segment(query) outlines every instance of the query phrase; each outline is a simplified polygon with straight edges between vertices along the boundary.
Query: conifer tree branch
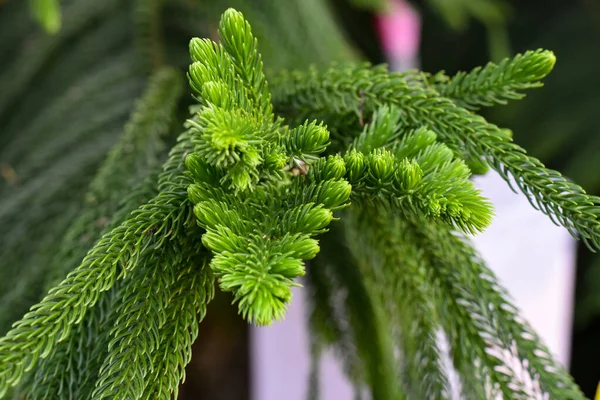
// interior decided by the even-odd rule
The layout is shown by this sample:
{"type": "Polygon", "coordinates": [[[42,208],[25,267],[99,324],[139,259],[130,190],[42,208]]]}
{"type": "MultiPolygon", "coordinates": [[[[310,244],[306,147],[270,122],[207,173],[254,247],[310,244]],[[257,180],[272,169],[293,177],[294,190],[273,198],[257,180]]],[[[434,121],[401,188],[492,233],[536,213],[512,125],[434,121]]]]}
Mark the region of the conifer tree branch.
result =
{"type": "Polygon", "coordinates": [[[518,54],[512,58],[505,58],[497,64],[490,62],[483,67],[477,67],[469,72],[460,72],[451,77],[446,76],[443,72],[435,74],[426,78],[427,83],[440,93],[440,95],[451,99],[460,106],[475,110],[481,107],[488,107],[498,104],[506,104],[510,100],[519,100],[525,96],[521,91],[532,88],[537,88],[543,86],[541,80],[550,73],[554,66],[556,59],[552,51],[541,50],[529,51],[522,54],[518,54]]]}
{"type": "Polygon", "coordinates": [[[54,254],[56,247],[51,245],[46,247],[51,250],[43,254],[35,247],[35,241],[56,232],[53,238],[54,242],[64,234],[64,229],[57,231],[62,219],[66,217],[72,220],[78,208],[76,205],[65,207],[76,192],[78,196],[86,189],[88,177],[100,160],[110,141],[100,135],[97,140],[91,142],[75,153],[67,155],[56,165],[45,173],[46,178],[35,183],[48,189],[28,198],[20,205],[21,210],[11,215],[5,215],[0,224],[6,228],[0,241],[2,260],[3,280],[0,284],[0,292],[11,291],[18,288],[16,282],[23,277],[38,279],[40,284],[36,283],[30,287],[29,295],[34,296],[25,302],[25,308],[11,309],[5,302],[2,314],[13,321],[22,316],[30,305],[39,300],[43,289],[39,286],[43,280],[49,257],[54,254]],[[72,168],[75,163],[80,169],[72,168]],[[35,270],[41,271],[35,276],[35,270]]]}
{"type": "MultiPolygon", "coordinates": [[[[46,399],[50,393],[61,393],[62,388],[69,388],[70,398],[87,398],[92,392],[97,378],[98,372],[106,355],[110,338],[110,329],[113,325],[116,315],[114,309],[118,296],[137,282],[130,277],[123,281],[117,281],[109,291],[102,293],[99,302],[86,313],[82,322],[74,327],[69,339],[58,343],[56,349],[52,355],[42,360],[37,369],[35,381],[31,384],[30,396],[34,399],[46,399]],[[88,348],[93,341],[95,350],[91,352],[82,352],[81,348],[88,348]],[[76,372],[71,371],[73,365],[77,365],[76,372]]],[[[122,203],[115,213],[106,230],[109,231],[127,219],[132,210],[156,195],[156,179],[149,177],[123,199],[122,203]]]]}
{"type": "Polygon", "coordinates": [[[196,266],[192,265],[180,272],[177,278],[177,284],[170,293],[169,305],[165,312],[167,319],[159,333],[159,347],[151,354],[154,367],[147,381],[141,400],[168,400],[172,398],[177,398],[179,384],[185,379],[185,367],[191,359],[191,347],[198,334],[198,324],[204,317],[206,313],[206,306],[214,295],[214,279],[205,259],[197,261],[203,265],[200,272],[196,266]]]}
{"type": "Polygon", "coordinates": [[[24,372],[34,367],[40,358],[44,358],[50,354],[55,344],[67,338],[71,331],[72,325],[80,323],[87,309],[93,306],[102,292],[109,290],[114,284],[115,280],[123,277],[135,268],[139,259],[146,254],[153,252],[177,238],[184,226],[189,226],[192,216],[185,189],[187,180],[184,174],[184,162],[183,155],[190,146],[189,134],[183,133],[179,144],[175,146],[159,178],[160,193],[146,204],[141,206],[131,214],[130,218],[113,230],[103,235],[99,242],[90,250],[79,266],[74,270],[57,286],[50,290],[49,294],[27,314],[0,340],[0,398],[4,395],[9,385],[14,385],[20,381],[24,372]]]}
{"type": "MultiPolygon", "coordinates": [[[[195,252],[193,241],[188,239],[181,243],[175,243],[160,253],[151,255],[131,279],[133,284],[126,287],[119,305],[115,311],[117,317],[111,330],[111,339],[108,345],[108,353],[101,368],[92,397],[100,399],[121,399],[142,398],[148,384],[150,375],[155,375],[155,380],[160,380],[159,376],[172,377],[165,380],[170,383],[158,387],[167,391],[167,397],[183,376],[183,368],[189,361],[189,349],[193,340],[197,333],[197,314],[201,309],[204,316],[207,301],[212,297],[209,278],[206,285],[197,285],[198,277],[210,275],[210,271],[202,271],[204,259],[198,267],[198,257],[195,252]],[[171,321],[173,330],[169,330],[168,336],[174,364],[172,369],[166,370],[161,368],[162,358],[153,356],[159,351],[168,320],[178,317],[178,312],[182,313],[183,321],[177,320],[171,321]],[[192,338],[186,338],[185,334],[172,336],[179,324],[183,330],[191,329],[192,338]],[[183,302],[177,305],[181,310],[173,309],[173,302],[178,300],[183,302]]],[[[188,233],[189,238],[195,236],[193,232],[188,233]]]]}
{"type": "Polygon", "coordinates": [[[410,84],[400,75],[389,73],[384,67],[353,66],[343,68],[335,67],[325,71],[293,72],[283,73],[274,85],[273,97],[276,108],[283,112],[287,109],[321,112],[325,111],[343,115],[360,114],[363,109],[373,109],[382,104],[394,104],[402,111],[403,119],[410,125],[424,125],[433,131],[458,154],[464,152],[471,157],[484,159],[510,183],[510,176],[514,178],[518,187],[527,197],[533,206],[549,216],[554,222],[567,228],[572,235],[581,239],[592,250],[600,248],[600,223],[598,219],[600,198],[588,195],[583,188],[569,181],[558,172],[547,168],[536,158],[526,155],[526,151],[512,141],[501,129],[478,116],[440,96],[434,91],[410,84]]]}
{"type": "Polygon", "coordinates": [[[445,366],[442,361],[438,333],[440,327],[438,314],[434,306],[432,289],[429,284],[424,265],[423,253],[402,228],[397,215],[381,208],[369,209],[354,206],[345,215],[347,235],[355,259],[361,267],[363,278],[370,287],[373,294],[379,296],[394,329],[389,332],[398,344],[402,353],[399,357],[398,364],[402,365],[400,377],[406,388],[408,398],[421,399],[450,399],[450,387],[445,366]]]}
{"type": "Polygon", "coordinates": [[[13,246],[12,251],[3,253],[3,264],[15,266],[15,271],[11,274],[10,270],[3,270],[3,283],[0,287],[0,303],[1,307],[0,316],[0,334],[4,335],[9,329],[12,323],[23,315],[31,305],[38,301],[44,289],[44,270],[47,260],[47,255],[54,252],[56,244],[56,238],[63,236],[76,215],[76,210],[69,211],[62,209],[59,215],[52,217],[46,215],[49,219],[50,233],[38,236],[31,234],[27,236],[32,242],[25,246],[13,246]]]}
{"type": "MultiPolygon", "coordinates": [[[[105,234],[111,231],[127,220],[131,213],[141,205],[158,195],[156,185],[157,170],[155,173],[151,174],[133,187],[129,193],[125,191],[121,192],[124,197],[120,199],[107,200],[93,205],[88,203],[81,208],[78,215],[72,222],[63,237],[59,251],[51,258],[45,280],[45,292],[57,284],[71,271],[78,266],[87,253],[87,248],[92,246],[105,234]]],[[[94,191],[89,191],[87,195],[91,195],[94,191]]]]}
{"type": "Polygon", "coordinates": [[[68,275],[59,285],[50,290],[49,294],[27,314],[0,340],[0,397],[10,385],[14,385],[21,379],[22,373],[34,367],[40,358],[48,356],[55,344],[67,338],[73,325],[80,323],[87,309],[93,306],[101,293],[110,289],[116,280],[135,268],[140,257],[164,245],[169,245],[170,235],[179,231],[181,225],[189,223],[189,216],[187,212],[185,192],[173,192],[160,194],[134,212],[128,221],[103,236],[75,270],[68,275]],[[118,265],[122,265],[122,269],[119,273],[118,265]]]}
{"type": "MultiPolygon", "coordinates": [[[[444,303],[449,307],[445,315],[449,318],[445,323],[446,332],[450,335],[454,352],[460,351],[461,344],[467,336],[471,347],[474,343],[472,333],[479,332],[486,343],[482,348],[490,349],[490,344],[496,341],[495,345],[510,351],[514,342],[517,351],[516,355],[525,366],[533,379],[538,380],[542,390],[553,398],[585,399],[563,367],[558,364],[539,338],[519,315],[517,309],[507,300],[508,294],[498,283],[492,271],[487,268],[474,251],[464,240],[451,232],[448,228],[420,219],[411,223],[409,229],[415,234],[420,246],[429,250],[428,258],[429,274],[438,287],[444,303]]],[[[502,364],[491,363],[488,373],[496,375],[493,379],[502,378],[502,364]]],[[[488,353],[478,355],[483,359],[488,353]]]]}
{"type": "Polygon", "coordinates": [[[112,310],[117,300],[119,283],[117,282],[113,288],[103,295],[98,302],[85,316],[83,321],[74,327],[74,330],[67,339],[57,344],[56,348],[48,358],[42,359],[33,379],[25,380],[23,387],[27,388],[28,398],[35,400],[58,398],[87,398],[91,393],[99,365],[106,350],[110,329],[115,319],[115,315],[112,310]]]}
{"type": "Polygon", "coordinates": [[[271,96],[263,70],[263,66],[262,57],[258,50],[258,40],[253,36],[250,25],[243,17],[242,13],[230,8],[224,12],[221,18],[218,31],[221,44],[226,52],[230,55],[235,67],[237,73],[249,90],[249,92],[259,108],[264,115],[272,115],[271,96]]]}
{"type": "MultiPolygon", "coordinates": [[[[474,234],[490,223],[491,207],[469,180],[471,167],[490,163],[509,183],[512,178],[533,204],[594,248],[600,248],[600,201],[526,154],[504,131],[468,110],[520,98],[524,89],[537,87],[555,63],[553,53],[536,50],[450,78],[415,72],[392,74],[383,67],[360,66],[334,67],[326,71],[284,72],[270,91],[256,37],[242,14],[230,8],[222,16],[218,30],[219,42],[194,38],[190,43],[189,83],[197,103],[160,173],[154,174],[182,90],[176,70],[157,70],[122,135],[90,185],[86,202],[50,265],[60,276],[65,268],[72,271],[0,339],[0,399],[18,383],[31,398],[170,399],[177,396],[206,307],[214,292],[214,279],[232,295],[242,317],[261,326],[283,318],[298,278],[305,274],[305,261],[314,259],[309,277],[315,293],[312,327],[315,331],[313,374],[323,345],[332,344],[344,355],[346,370],[360,392],[366,383],[374,399],[450,398],[449,381],[438,339],[441,326],[450,340],[452,360],[462,379],[462,394],[470,400],[497,396],[525,400],[533,395],[500,351],[517,358],[546,396],[582,400],[580,391],[510,304],[494,277],[455,229],[474,234]],[[87,233],[96,244],[84,255],[79,239],[87,233]],[[331,223],[342,209],[343,225],[331,223]]],[[[138,83],[124,58],[109,71],[80,83],[81,97],[67,95],[30,124],[25,135],[10,137],[1,155],[18,160],[26,179],[47,168],[1,205],[0,220],[27,199],[33,217],[13,219],[25,232],[4,247],[23,239],[32,221],[60,221],[58,205],[45,208],[47,200],[56,200],[76,171],[63,172],[72,160],[92,168],[100,154],[87,153],[95,141],[78,146],[96,132],[122,123],[118,117],[130,96],[113,103],[114,94],[129,93],[138,83]],[[109,99],[110,108],[88,123],[88,112],[68,114],[74,102],[86,101],[84,111],[93,111],[109,99]],[[46,126],[63,127],[65,115],[71,122],[57,140],[43,141],[46,126]],[[76,145],[87,151],[62,158],[60,152],[76,145]],[[100,88],[103,96],[88,96],[100,88]],[[61,177],[46,184],[47,176],[61,177]],[[46,163],[61,158],[53,167],[46,163]]],[[[0,77],[8,90],[0,102],[0,120],[7,120],[13,106],[37,77],[64,39],[73,36],[107,9],[120,7],[118,1],[96,2],[81,0],[65,6],[66,23],[59,38],[37,39],[48,45],[34,57],[19,56],[0,77]]],[[[164,62],[160,17],[163,1],[153,0],[134,4],[136,38],[143,63],[152,72],[164,62]]],[[[35,101],[10,120],[14,131],[39,102],[35,101]]],[[[295,24],[278,2],[273,14],[295,24]]],[[[76,68],[70,67],[43,78],[49,82],[76,68]]],[[[69,60],[91,60],[76,48],[69,60]]],[[[29,272],[42,269],[30,263],[42,256],[29,257],[29,272]]],[[[47,83],[39,90],[61,86],[47,83]]],[[[379,1],[355,0],[366,5],[379,1]]],[[[319,40],[313,30],[308,39],[319,40]]]]}
{"type": "Polygon", "coordinates": [[[313,123],[291,129],[281,126],[281,121],[275,121],[256,40],[241,13],[229,9],[222,17],[219,30],[222,45],[193,38],[189,46],[193,62],[189,74],[190,84],[199,97],[201,106],[192,121],[194,152],[186,156],[186,164],[195,182],[188,190],[198,222],[207,232],[203,237],[203,243],[216,254],[211,264],[223,290],[232,291],[241,313],[249,321],[264,325],[282,317],[290,300],[295,278],[304,274],[303,260],[312,259],[319,249],[317,241],[311,237],[322,233],[333,218],[332,210],[340,208],[347,202],[351,187],[342,178],[345,171],[342,158],[318,159],[322,163],[305,164],[325,150],[329,135],[324,126],[313,123]],[[219,186],[229,181],[232,193],[219,186]]]}
{"type": "MultiPolygon", "coordinates": [[[[117,209],[123,197],[130,191],[131,185],[136,185],[138,180],[143,179],[148,172],[156,169],[164,147],[161,139],[169,133],[183,85],[177,71],[163,68],[151,77],[147,91],[137,103],[122,136],[109,153],[105,161],[90,184],[83,209],[64,239],[59,252],[53,259],[51,271],[56,271],[53,278],[62,277],[63,271],[69,271],[85,254],[81,244],[83,239],[88,238],[84,242],[92,244],[107,227],[116,227],[115,223],[110,224],[110,219],[117,209]],[[129,171],[125,175],[122,171],[129,171]]],[[[129,209],[129,213],[140,204],[135,202],[129,209]]]]}
{"type": "MultiPolygon", "coordinates": [[[[383,400],[400,399],[406,398],[399,381],[394,356],[393,344],[388,333],[389,325],[377,294],[372,293],[365,285],[364,278],[360,269],[351,255],[350,250],[346,247],[344,230],[336,224],[332,226],[331,231],[322,237],[323,247],[322,252],[316,257],[313,263],[313,268],[327,269],[335,279],[337,291],[346,291],[344,302],[356,352],[364,369],[363,373],[365,382],[355,382],[355,389],[359,394],[362,384],[366,383],[369,387],[374,398],[383,400]]],[[[354,367],[349,366],[350,371],[354,367]]]]}
{"type": "Polygon", "coordinates": [[[480,193],[469,179],[470,171],[462,160],[454,158],[451,150],[443,144],[436,142],[437,135],[433,132],[423,128],[412,131],[403,130],[401,119],[402,114],[399,108],[383,106],[374,113],[372,121],[354,141],[352,145],[353,150],[345,155],[348,172],[348,180],[353,186],[353,197],[359,199],[367,193],[367,198],[374,202],[373,197],[387,197],[389,203],[385,206],[402,210],[409,213],[421,212],[432,218],[440,218],[466,232],[474,233],[483,229],[490,224],[492,213],[491,203],[481,197],[480,193]],[[355,150],[363,152],[369,156],[364,157],[355,150]]]}
{"type": "Polygon", "coordinates": [[[125,127],[123,135],[109,153],[105,162],[101,167],[90,185],[89,202],[93,203],[102,200],[98,197],[106,197],[121,198],[123,191],[130,187],[131,182],[136,182],[139,176],[143,176],[158,163],[164,147],[162,141],[168,133],[174,121],[178,103],[183,91],[183,82],[178,71],[170,68],[162,68],[151,76],[146,91],[138,101],[132,111],[130,120],[125,127]],[[132,171],[133,175],[118,174],[123,171],[132,171]]]}
{"type": "MultiPolygon", "coordinates": [[[[64,136],[61,135],[59,142],[65,143],[72,140],[77,133],[86,132],[90,126],[97,124],[97,120],[90,121],[89,114],[99,108],[106,111],[97,117],[103,123],[108,120],[106,113],[113,115],[109,110],[118,110],[124,107],[114,107],[115,103],[122,103],[114,100],[124,98],[130,102],[125,94],[137,87],[137,83],[131,84],[132,71],[128,66],[133,62],[133,58],[128,56],[116,56],[108,62],[73,82],[73,88],[57,96],[52,103],[35,115],[31,116],[27,125],[18,130],[20,134],[0,149],[0,157],[3,163],[15,164],[21,160],[26,159],[32,148],[38,145],[43,145],[38,151],[47,151],[48,146],[57,146],[45,134],[50,129],[68,129],[64,136]],[[76,106],[81,114],[71,115],[76,106]]],[[[10,123],[6,130],[18,129],[10,123]]],[[[30,162],[36,162],[33,156],[30,162]]]]}
{"type": "MultiPolygon", "coordinates": [[[[94,104],[81,104],[81,113],[90,112],[94,109],[102,109],[103,113],[91,121],[85,121],[74,118],[70,125],[64,127],[63,137],[49,142],[41,140],[37,143],[33,142],[32,146],[41,146],[32,154],[24,153],[20,159],[10,156],[14,160],[18,160],[14,165],[18,181],[16,188],[11,188],[17,193],[22,193],[20,198],[26,201],[40,193],[39,186],[45,184],[44,189],[52,190],[47,174],[51,171],[55,171],[62,176],[67,175],[67,171],[58,168],[63,160],[65,154],[69,154],[69,149],[77,147],[81,154],[93,141],[98,143],[94,156],[90,155],[86,158],[93,160],[102,159],[114,142],[114,138],[123,131],[123,125],[130,112],[131,100],[127,98],[122,99],[123,96],[139,86],[136,82],[132,84],[121,84],[112,88],[105,87],[102,96],[96,96],[99,101],[94,104]],[[51,164],[54,168],[48,168],[51,164]]],[[[10,206],[8,199],[4,203],[10,206]]],[[[81,161],[78,165],[84,165],[81,161]]]]}
{"type": "Polygon", "coordinates": [[[187,250],[174,245],[172,249],[152,254],[153,260],[146,260],[130,278],[136,285],[127,286],[114,312],[117,316],[111,329],[108,351],[99,372],[92,398],[105,399],[139,399],[145,388],[147,375],[153,368],[150,355],[158,346],[159,329],[165,323],[169,290],[175,280],[176,269],[184,262],[182,251],[187,250]],[[164,265],[158,265],[155,260],[164,260],[164,265]]]}
{"type": "Polygon", "coordinates": [[[92,180],[86,195],[84,207],[65,236],[58,252],[52,259],[49,276],[47,280],[51,287],[62,279],[65,273],[75,267],[85,254],[86,250],[82,243],[93,244],[101,234],[115,227],[125,219],[117,221],[111,218],[119,209],[128,214],[149,198],[147,184],[143,183],[141,190],[134,190],[135,196],[128,196],[132,185],[139,186],[138,181],[145,178],[149,171],[156,171],[164,146],[162,139],[168,134],[175,116],[176,107],[183,88],[183,83],[177,71],[165,68],[152,75],[147,89],[134,108],[122,136],[112,149],[92,180]],[[124,196],[129,197],[130,201],[122,202],[124,196]]]}
{"type": "MultiPolygon", "coordinates": [[[[20,157],[21,163],[16,164],[18,176],[28,182],[21,182],[18,188],[9,188],[9,196],[3,197],[10,202],[1,209],[10,211],[11,204],[27,210],[26,217],[21,212],[4,215],[11,219],[2,221],[12,229],[6,231],[2,243],[3,251],[8,257],[3,257],[3,267],[7,272],[15,268],[15,279],[22,280],[23,284],[16,284],[10,273],[5,273],[6,294],[3,315],[10,321],[23,314],[26,307],[38,300],[44,281],[56,282],[79,263],[87,250],[83,238],[91,245],[98,237],[93,231],[97,232],[106,229],[105,222],[111,218],[112,210],[120,201],[118,193],[111,193],[116,203],[108,209],[102,204],[91,213],[89,221],[81,221],[79,234],[66,248],[55,243],[42,249],[34,249],[29,242],[35,240],[31,232],[54,232],[60,223],[56,219],[61,218],[76,205],[65,207],[63,203],[88,184],[83,179],[104,153],[117,131],[115,122],[118,122],[118,132],[122,131],[122,119],[132,106],[129,94],[140,86],[136,81],[131,82],[131,70],[125,67],[132,61],[119,55],[107,64],[100,64],[102,73],[93,73],[85,79],[77,81],[77,91],[69,90],[56,107],[49,107],[53,111],[34,119],[35,123],[29,125],[34,129],[26,129],[20,137],[37,138],[27,142],[14,140],[2,155],[3,160],[10,156],[16,162],[20,157]],[[57,124],[74,107],[85,114],[93,111],[94,118],[82,118],[76,113],[58,139],[48,143],[31,133],[57,129],[57,124]],[[93,137],[85,144],[79,146],[77,151],[62,157],[58,163],[51,158],[64,153],[64,147],[75,146],[71,138],[77,131],[93,137]],[[40,150],[21,153],[19,145],[35,146],[37,142],[41,146],[40,150]],[[74,246],[77,250],[70,261],[61,257],[66,249],[74,246]],[[28,181],[28,175],[34,173],[37,164],[45,168],[40,176],[28,181]],[[35,254],[29,261],[18,253],[27,241],[27,254],[35,254]],[[47,265],[48,258],[55,258],[51,265],[47,265]],[[54,209],[58,210],[58,215],[53,218],[54,209]],[[56,167],[49,168],[53,161],[56,167]],[[66,135],[70,141],[64,141],[66,135]]],[[[166,96],[164,110],[155,99],[156,110],[152,111],[157,118],[166,116],[170,99],[166,96]]],[[[123,180],[127,175],[122,170],[135,171],[126,166],[122,169],[117,168],[112,178],[123,180]]],[[[58,235],[47,234],[55,242],[66,234],[63,229],[58,235]]],[[[142,168],[147,156],[142,156],[136,168],[142,168]]],[[[136,180],[148,172],[144,171],[138,176],[132,175],[129,179],[136,180]]],[[[128,208],[127,214],[142,203],[138,202],[128,208]]],[[[147,151],[161,150],[159,145],[155,150],[150,143],[147,151]]],[[[157,156],[147,157],[147,162],[153,161],[157,156]]],[[[174,85],[170,88],[175,92],[179,89],[174,85]]],[[[146,127],[140,126],[137,135],[146,127]]],[[[149,129],[150,137],[156,133],[149,129]]],[[[165,93],[155,93],[154,96],[161,96],[165,93]]]]}
{"type": "Polygon", "coordinates": [[[227,194],[221,189],[217,189],[209,183],[219,181],[210,177],[210,173],[190,155],[186,160],[194,175],[204,174],[205,178],[190,186],[188,190],[198,222],[207,232],[203,237],[203,243],[216,254],[211,264],[224,290],[233,291],[239,304],[241,313],[251,321],[260,324],[268,324],[281,317],[291,297],[293,278],[304,274],[302,260],[313,258],[320,248],[311,236],[321,233],[333,218],[330,209],[340,208],[347,200],[350,194],[350,186],[340,179],[344,172],[342,158],[323,159],[322,168],[313,168],[306,178],[298,177],[289,185],[258,187],[242,201],[233,194],[227,194]],[[266,220],[261,220],[261,216],[270,215],[266,220]]]}
{"type": "MultiPolygon", "coordinates": [[[[468,398],[480,398],[500,395],[504,398],[525,399],[532,397],[512,368],[505,366],[506,362],[498,352],[505,343],[495,337],[497,325],[489,317],[489,313],[482,299],[470,290],[463,294],[465,288],[455,286],[452,275],[473,279],[474,275],[464,270],[464,265],[453,265],[452,269],[448,266],[444,267],[442,263],[451,263],[453,253],[438,253],[431,249],[431,254],[426,252],[424,264],[428,267],[427,272],[439,292],[436,301],[443,328],[449,338],[453,363],[462,380],[463,395],[468,398]]],[[[418,246],[425,249],[432,245],[431,238],[418,242],[418,246]]],[[[438,233],[436,240],[449,240],[445,236],[452,234],[447,231],[445,235],[438,233]]],[[[492,303],[488,306],[496,308],[499,304],[492,303]]]]}
{"type": "Polygon", "coordinates": [[[77,175],[77,171],[71,170],[67,167],[74,164],[78,165],[82,169],[88,171],[93,168],[102,161],[103,153],[110,148],[111,140],[108,138],[99,136],[88,141],[85,145],[80,146],[79,151],[65,156],[58,162],[54,164],[43,173],[28,182],[20,188],[14,189],[13,195],[6,198],[2,205],[2,210],[0,210],[0,220],[4,223],[14,218],[23,204],[28,204],[32,208],[46,202],[58,193],[68,187],[70,183],[77,175]]]}

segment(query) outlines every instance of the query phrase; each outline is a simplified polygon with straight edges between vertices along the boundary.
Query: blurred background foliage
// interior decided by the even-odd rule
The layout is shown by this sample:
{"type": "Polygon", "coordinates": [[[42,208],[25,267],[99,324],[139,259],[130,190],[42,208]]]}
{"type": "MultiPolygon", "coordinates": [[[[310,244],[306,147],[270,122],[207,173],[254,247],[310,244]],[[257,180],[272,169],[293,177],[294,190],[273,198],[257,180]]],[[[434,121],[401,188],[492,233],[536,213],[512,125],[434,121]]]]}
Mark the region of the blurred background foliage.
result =
{"type": "MultiPolygon", "coordinates": [[[[122,129],[154,66],[167,64],[184,70],[188,63],[187,45],[191,36],[214,37],[219,14],[228,6],[243,11],[258,37],[267,70],[303,67],[353,59],[366,59],[374,63],[385,62],[374,24],[374,13],[386,10],[386,0],[61,0],[0,0],[0,227],[0,333],[5,333],[10,325],[41,297],[52,273],[45,268],[45,262],[58,252],[59,240],[84,204],[87,185],[122,129]]],[[[527,49],[550,48],[558,55],[558,65],[546,81],[546,90],[531,92],[526,99],[512,105],[485,110],[487,119],[514,130],[516,142],[596,195],[600,195],[600,137],[596,130],[600,77],[596,72],[600,54],[600,3],[594,0],[413,0],[422,17],[421,68],[432,73],[442,69],[451,74],[527,49]]],[[[188,372],[191,376],[182,390],[182,398],[193,398],[197,392],[211,399],[242,399],[248,396],[247,328],[224,294],[213,303],[199,336],[188,372]]],[[[600,324],[600,257],[580,247],[577,274],[575,322],[571,371],[587,395],[592,396],[597,383],[600,324]]],[[[167,140],[174,141],[192,100],[188,91],[180,103],[180,116],[167,140]]]]}

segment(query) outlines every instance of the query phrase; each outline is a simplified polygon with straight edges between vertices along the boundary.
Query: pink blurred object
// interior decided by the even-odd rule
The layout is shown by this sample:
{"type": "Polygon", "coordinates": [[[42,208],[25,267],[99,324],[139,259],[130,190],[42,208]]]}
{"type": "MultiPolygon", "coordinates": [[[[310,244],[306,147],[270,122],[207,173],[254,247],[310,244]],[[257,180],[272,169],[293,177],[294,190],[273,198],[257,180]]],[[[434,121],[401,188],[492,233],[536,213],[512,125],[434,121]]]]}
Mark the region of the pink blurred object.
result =
{"type": "Polygon", "coordinates": [[[415,68],[418,64],[418,55],[420,40],[420,18],[417,12],[403,0],[389,0],[389,4],[386,12],[376,17],[376,24],[381,44],[384,51],[389,61],[392,70],[401,70],[415,68]]]}

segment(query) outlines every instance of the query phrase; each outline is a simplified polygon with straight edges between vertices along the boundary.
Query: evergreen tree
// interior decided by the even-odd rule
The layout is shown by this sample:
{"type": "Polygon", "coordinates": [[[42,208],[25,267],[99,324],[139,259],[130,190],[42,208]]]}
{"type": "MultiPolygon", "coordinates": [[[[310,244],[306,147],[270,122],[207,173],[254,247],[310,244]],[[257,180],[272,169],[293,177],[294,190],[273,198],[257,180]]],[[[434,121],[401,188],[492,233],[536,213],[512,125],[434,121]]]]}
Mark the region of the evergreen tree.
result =
{"type": "MultiPolygon", "coordinates": [[[[298,278],[306,274],[312,300],[311,325],[316,359],[324,346],[332,346],[344,355],[345,368],[357,388],[368,387],[374,399],[450,398],[450,369],[457,371],[463,398],[527,399],[543,395],[558,399],[583,399],[583,395],[513,306],[491,272],[470,245],[467,236],[485,229],[492,219],[492,206],[470,182],[471,168],[493,168],[528,197],[535,206],[594,250],[600,248],[600,200],[529,155],[512,141],[510,132],[486,121],[473,110],[520,98],[524,89],[541,86],[540,80],[552,70],[556,59],[551,51],[538,50],[451,77],[414,72],[392,74],[383,66],[345,63],[319,68],[329,56],[324,54],[314,68],[279,70],[293,61],[284,58],[271,68],[264,63],[253,29],[240,12],[228,8],[221,17],[215,40],[194,38],[189,43],[188,81],[194,100],[177,141],[171,140],[183,91],[182,74],[167,61],[179,53],[165,45],[157,22],[164,4],[144,0],[135,4],[137,53],[110,57],[100,69],[98,52],[121,48],[123,31],[112,24],[127,25],[128,3],[65,1],[64,22],[57,36],[39,36],[45,46],[33,56],[19,56],[12,42],[1,37],[0,46],[16,59],[0,63],[5,91],[0,99],[0,119],[11,122],[2,137],[3,182],[0,221],[8,227],[3,235],[3,336],[0,340],[0,397],[27,398],[167,399],[175,397],[206,309],[217,288],[231,293],[241,316],[250,323],[268,325],[283,318],[298,278]],[[46,103],[23,90],[35,82],[40,94],[56,89],[58,79],[81,79],[75,90],[46,103]],[[94,32],[70,47],[68,63],[52,59],[52,50],[95,20],[94,32]],[[119,128],[130,106],[132,93],[144,86],[139,71],[149,74],[148,82],[117,141],[97,131],[119,128]],[[70,132],[55,138],[44,137],[44,131],[68,119],[70,132]],[[41,293],[45,296],[11,326],[13,314],[41,293]],[[78,101],[89,111],[75,116],[70,112],[78,101]],[[105,11],[115,18],[97,19],[105,11]],[[16,213],[26,205],[27,216],[16,213]],[[105,34],[115,32],[109,44],[105,34]],[[448,341],[448,352],[439,344],[448,341]]],[[[48,31],[55,31],[61,20],[54,2],[31,2],[48,31]]],[[[342,38],[333,34],[327,47],[339,49],[339,60],[351,57],[342,38]]],[[[266,58],[275,59],[279,36],[266,45],[266,58]]],[[[308,52],[306,42],[294,38],[299,53],[308,52]]],[[[175,1],[167,17],[186,9],[175,1]]],[[[8,11],[22,17],[25,9],[15,6],[8,11]]],[[[257,25],[268,38],[269,23],[257,25]]],[[[280,2],[270,12],[285,13],[280,2]]],[[[306,34],[314,44],[320,40],[312,32],[306,34]]]]}

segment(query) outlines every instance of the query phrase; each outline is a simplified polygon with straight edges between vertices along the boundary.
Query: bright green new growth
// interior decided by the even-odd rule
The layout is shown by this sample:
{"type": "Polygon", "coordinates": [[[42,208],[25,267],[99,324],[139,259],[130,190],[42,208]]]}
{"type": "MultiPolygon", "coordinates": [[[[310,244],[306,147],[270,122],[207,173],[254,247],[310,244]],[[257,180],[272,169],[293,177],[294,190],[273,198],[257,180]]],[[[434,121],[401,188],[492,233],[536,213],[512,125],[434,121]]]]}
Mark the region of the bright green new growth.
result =
{"type": "Polygon", "coordinates": [[[470,171],[463,161],[455,158],[451,150],[445,145],[436,141],[438,135],[423,127],[412,130],[403,127],[401,110],[394,106],[383,106],[373,113],[373,120],[353,142],[352,149],[345,158],[350,170],[350,180],[357,196],[364,192],[378,194],[380,198],[389,196],[390,207],[401,210],[409,209],[412,214],[421,211],[424,215],[442,219],[466,232],[474,233],[485,228],[491,222],[491,204],[481,197],[469,179],[470,171]],[[361,152],[369,155],[364,157],[361,152]]]}
{"type": "Polygon", "coordinates": [[[55,34],[60,30],[61,22],[61,14],[59,0],[29,0],[31,12],[35,18],[49,34],[55,34]]]}
{"type": "MultiPolygon", "coordinates": [[[[594,248],[600,247],[599,200],[527,155],[500,129],[463,107],[487,106],[522,97],[518,90],[537,87],[554,64],[553,54],[538,50],[448,79],[442,75],[392,74],[383,67],[335,66],[325,71],[283,72],[271,87],[267,84],[257,40],[242,14],[230,8],[223,15],[218,29],[219,43],[204,39],[191,39],[188,80],[197,103],[159,173],[155,165],[162,154],[162,137],[169,132],[180,95],[180,77],[176,70],[157,68],[163,58],[161,47],[147,50],[153,77],[124,131],[90,185],[85,207],[68,231],[64,249],[52,263],[68,262],[63,271],[69,273],[0,340],[0,398],[15,384],[32,398],[165,399],[175,398],[191,355],[191,347],[217,282],[222,290],[231,292],[242,316],[251,323],[265,326],[283,318],[299,277],[306,274],[313,300],[312,326],[315,356],[326,344],[336,347],[345,357],[346,371],[359,389],[367,384],[374,399],[450,398],[449,368],[457,370],[464,398],[531,398],[532,390],[500,354],[509,353],[550,398],[582,399],[580,391],[506,299],[502,289],[462,235],[476,233],[489,226],[493,208],[472,184],[466,159],[487,162],[507,179],[509,175],[537,206],[594,248]],[[86,243],[95,243],[84,257],[80,247],[67,247],[87,231],[86,243]],[[84,228],[105,215],[108,219],[90,231],[84,228]],[[450,342],[448,355],[440,347],[440,336],[450,342]],[[81,348],[94,341],[95,351],[81,348]]],[[[156,10],[153,5],[145,11],[151,17],[156,10]]]]}

